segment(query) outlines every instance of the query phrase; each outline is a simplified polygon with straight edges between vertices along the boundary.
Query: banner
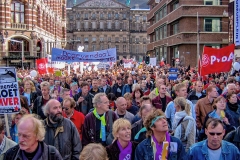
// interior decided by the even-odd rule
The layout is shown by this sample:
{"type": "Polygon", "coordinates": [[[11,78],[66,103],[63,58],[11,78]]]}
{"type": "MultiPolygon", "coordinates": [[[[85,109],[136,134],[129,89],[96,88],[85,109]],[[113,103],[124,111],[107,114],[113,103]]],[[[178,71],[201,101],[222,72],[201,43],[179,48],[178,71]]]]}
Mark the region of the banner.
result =
{"type": "Polygon", "coordinates": [[[176,68],[170,68],[169,71],[168,79],[171,80],[176,80],[178,77],[178,69],[176,68]]]}
{"type": "Polygon", "coordinates": [[[152,66],[156,66],[156,61],[157,63],[156,57],[154,58],[150,58],[150,63],[148,63],[152,66]]]}
{"type": "Polygon", "coordinates": [[[51,55],[49,55],[47,56],[48,60],[47,67],[56,68],[57,69],[61,69],[65,68],[65,62],[53,61],[51,59],[51,55]]]}
{"type": "Polygon", "coordinates": [[[213,73],[225,72],[229,72],[231,68],[233,59],[234,59],[234,50],[235,46],[233,43],[232,45],[219,49],[212,48],[208,47],[204,47],[201,63],[201,72],[200,70],[201,76],[207,75],[213,73]]]}
{"type": "Polygon", "coordinates": [[[132,59],[123,59],[124,65],[123,63],[124,67],[125,68],[131,68],[135,65],[133,65],[134,61],[134,59],[130,58],[132,59]]]}
{"type": "Polygon", "coordinates": [[[46,74],[47,72],[47,58],[43,58],[41,59],[37,59],[36,61],[39,75],[40,74],[46,74]]]}
{"type": "Polygon", "coordinates": [[[21,108],[20,98],[18,82],[17,83],[16,69],[12,67],[2,67],[4,68],[0,68],[0,91],[1,89],[0,96],[0,114],[5,114],[18,113],[21,108]]]}
{"type": "Polygon", "coordinates": [[[235,3],[234,8],[234,41],[236,46],[240,46],[240,0],[235,0],[234,3],[235,3]]]}
{"type": "Polygon", "coordinates": [[[90,52],[81,52],[66,50],[56,48],[52,48],[52,61],[70,62],[115,62],[116,60],[116,48],[113,48],[105,50],[90,52]]]}

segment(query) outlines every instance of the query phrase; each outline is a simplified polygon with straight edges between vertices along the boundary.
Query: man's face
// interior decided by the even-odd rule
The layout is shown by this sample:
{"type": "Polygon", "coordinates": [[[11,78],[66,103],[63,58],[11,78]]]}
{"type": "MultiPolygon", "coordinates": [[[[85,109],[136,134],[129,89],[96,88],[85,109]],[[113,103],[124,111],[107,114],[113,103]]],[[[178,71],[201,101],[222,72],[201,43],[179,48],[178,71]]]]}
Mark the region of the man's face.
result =
{"type": "Polygon", "coordinates": [[[36,145],[38,143],[38,139],[36,133],[34,131],[34,126],[32,122],[33,121],[27,120],[23,123],[23,122],[18,124],[18,133],[19,145],[20,149],[29,153],[32,153],[34,151],[32,146],[36,145]]]}
{"type": "Polygon", "coordinates": [[[236,88],[235,84],[230,84],[232,85],[229,85],[227,90],[229,94],[230,93],[234,93],[236,88]]]}
{"type": "Polygon", "coordinates": [[[82,94],[84,94],[84,95],[88,94],[88,88],[89,90],[88,86],[84,86],[80,89],[82,89],[82,94]]]}
{"type": "Polygon", "coordinates": [[[52,79],[49,80],[50,86],[53,86],[54,84],[54,80],[52,79]]]}
{"type": "Polygon", "coordinates": [[[159,92],[160,94],[164,94],[165,96],[167,89],[165,85],[160,85],[160,89],[159,92]]]}
{"type": "Polygon", "coordinates": [[[219,148],[221,146],[221,142],[225,133],[225,131],[221,124],[219,124],[214,128],[213,129],[210,123],[207,129],[205,129],[205,133],[207,136],[208,141],[208,145],[209,147],[214,149],[215,148],[219,148]]]}
{"type": "Polygon", "coordinates": [[[104,86],[107,84],[107,83],[106,79],[101,79],[101,85],[104,86]]]}
{"type": "Polygon", "coordinates": [[[121,85],[122,84],[122,80],[120,79],[118,80],[117,81],[118,85],[121,85]]]}
{"type": "Polygon", "coordinates": [[[176,91],[176,93],[178,97],[182,97],[186,98],[187,96],[187,91],[186,87],[183,87],[178,90],[180,91],[176,91]]]}
{"type": "Polygon", "coordinates": [[[63,99],[68,98],[66,97],[70,97],[70,91],[65,91],[62,96],[63,99]]]}
{"type": "Polygon", "coordinates": [[[41,89],[42,95],[45,96],[49,95],[49,91],[50,91],[48,87],[47,86],[43,86],[41,89]]]}
{"type": "Polygon", "coordinates": [[[60,81],[55,81],[55,86],[60,86],[60,81]]]}
{"type": "Polygon", "coordinates": [[[128,78],[128,83],[130,86],[133,82],[132,78],[128,78]]]}
{"type": "Polygon", "coordinates": [[[69,101],[64,101],[63,105],[63,109],[66,114],[69,115],[73,113],[74,108],[71,108],[71,102],[69,101]]]}
{"type": "Polygon", "coordinates": [[[217,98],[218,97],[218,93],[216,88],[213,88],[211,92],[209,92],[209,96],[212,98],[217,98]]]}
{"type": "Polygon", "coordinates": [[[121,101],[120,99],[116,105],[117,105],[117,108],[118,110],[123,112],[126,111],[127,107],[127,101],[126,100],[122,98],[121,101]]]}
{"type": "Polygon", "coordinates": [[[168,129],[168,124],[166,118],[161,118],[159,119],[154,123],[155,125],[156,126],[151,128],[151,129],[156,132],[162,132],[166,131],[167,133],[168,129]]]}
{"type": "Polygon", "coordinates": [[[195,88],[196,88],[196,92],[200,92],[198,93],[202,92],[203,86],[203,84],[199,82],[197,82],[195,88]]]}
{"type": "Polygon", "coordinates": [[[73,91],[77,91],[78,89],[78,85],[76,83],[75,85],[71,86],[71,90],[73,91]]]}
{"type": "Polygon", "coordinates": [[[102,96],[101,99],[101,101],[98,105],[99,108],[105,112],[107,112],[109,109],[109,101],[107,97],[106,96],[102,96]]]}
{"type": "Polygon", "coordinates": [[[93,80],[92,83],[92,88],[94,89],[98,89],[98,81],[97,80],[93,80]]]}
{"type": "Polygon", "coordinates": [[[49,110],[49,117],[53,122],[57,122],[61,121],[63,117],[62,114],[62,110],[61,103],[59,101],[55,100],[53,100],[50,105],[49,110]]]}

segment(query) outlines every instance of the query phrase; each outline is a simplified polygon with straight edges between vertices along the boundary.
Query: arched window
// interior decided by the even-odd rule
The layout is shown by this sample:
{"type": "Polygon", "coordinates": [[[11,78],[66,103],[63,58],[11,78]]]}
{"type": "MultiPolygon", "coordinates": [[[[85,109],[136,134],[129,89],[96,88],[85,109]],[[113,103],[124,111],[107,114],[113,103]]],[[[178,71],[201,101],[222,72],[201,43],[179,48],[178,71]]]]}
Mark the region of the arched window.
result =
{"type": "Polygon", "coordinates": [[[25,11],[24,4],[22,3],[13,1],[11,5],[11,23],[24,23],[25,18],[24,17],[24,9],[25,11]]]}
{"type": "MultiPolygon", "coordinates": [[[[9,40],[8,43],[8,48],[9,56],[15,56],[20,57],[22,52],[22,44],[18,42],[16,42],[9,40]]],[[[13,40],[20,41],[20,42],[24,41],[24,56],[29,56],[30,54],[29,47],[29,43],[26,39],[22,38],[12,38],[13,40]]]]}

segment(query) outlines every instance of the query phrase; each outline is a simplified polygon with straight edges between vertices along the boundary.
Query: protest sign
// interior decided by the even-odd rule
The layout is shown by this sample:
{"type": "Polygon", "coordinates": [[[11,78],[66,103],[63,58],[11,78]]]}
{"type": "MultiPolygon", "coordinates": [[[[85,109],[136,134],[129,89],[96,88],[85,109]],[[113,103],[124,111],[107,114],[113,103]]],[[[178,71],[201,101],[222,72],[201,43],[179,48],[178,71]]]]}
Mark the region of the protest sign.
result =
{"type": "Polygon", "coordinates": [[[40,74],[46,74],[47,72],[47,58],[40,58],[42,59],[37,59],[36,61],[39,75],[40,74]]]}
{"type": "Polygon", "coordinates": [[[21,108],[20,99],[19,90],[16,73],[16,69],[12,67],[2,67],[4,68],[0,68],[0,114],[5,114],[18,113],[21,108]]]}
{"type": "Polygon", "coordinates": [[[170,68],[169,70],[169,74],[168,79],[171,80],[176,80],[178,76],[177,77],[178,71],[178,69],[176,68],[170,68]]]}
{"type": "Polygon", "coordinates": [[[116,60],[116,48],[112,48],[105,50],[96,51],[90,52],[81,52],[66,50],[56,48],[52,48],[52,61],[70,62],[115,62],[116,60]]]}
{"type": "Polygon", "coordinates": [[[110,68],[110,64],[107,62],[102,62],[98,64],[97,67],[99,69],[109,69],[110,68]]]}
{"type": "Polygon", "coordinates": [[[156,66],[156,58],[150,58],[150,62],[149,65],[154,66],[156,66]]]}
{"type": "Polygon", "coordinates": [[[53,68],[61,69],[65,68],[65,62],[53,61],[51,61],[51,55],[48,55],[47,59],[48,57],[48,59],[47,63],[48,61],[47,66],[53,68]]]}
{"type": "Polygon", "coordinates": [[[229,72],[232,66],[232,64],[234,57],[234,50],[235,46],[233,43],[232,45],[219,49],[217,49],[209,47],[204,47],[203,53],[201,61],[201,65],[200,70],[201,76],[207,75],[212,73],[229,72]]]}

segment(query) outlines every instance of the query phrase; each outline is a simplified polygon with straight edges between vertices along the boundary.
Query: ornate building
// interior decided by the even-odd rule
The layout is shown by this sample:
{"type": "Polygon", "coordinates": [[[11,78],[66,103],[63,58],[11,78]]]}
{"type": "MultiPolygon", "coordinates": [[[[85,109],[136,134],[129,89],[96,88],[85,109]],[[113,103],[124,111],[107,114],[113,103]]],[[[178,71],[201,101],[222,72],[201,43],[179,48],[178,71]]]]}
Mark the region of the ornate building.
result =
{"type": "Polygon", "coordinates": [[[77,50],[78,46],[84,46],[84,51],[94,51],[117,47],[117,56],[119,60],[123,57],[127,58],[134,57],[138,60],[142,60],[144,55],[146,54],[147,44],[149,41],[146,31],[148,26],[147,17],[149,10],[147,9],[138,9],[140,8],[131,9],[127,6],[121,3],[114,0],[101,0],[101,4],[98,0],[88,0],[72,7],[67,9],[67,41],[72,43],[67,43],[66,49],[77,50]]]}
{"type": "Polygon", "coordinates": [[[25,67],[35,67],[35,59],[41,58],[46,56],[46,54],[50,53],[52,47],[56,47],[61,48],[65,46],[66,40],[66,4],[65,0],[0,0],[0,42],[1,66],[10,66],[21,67],[22,42],[24,45],[23,49],[24,53],[24,61],[23,63],[25,67]]]}

